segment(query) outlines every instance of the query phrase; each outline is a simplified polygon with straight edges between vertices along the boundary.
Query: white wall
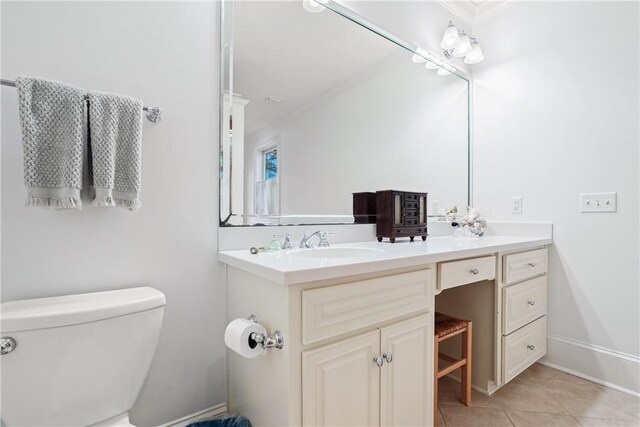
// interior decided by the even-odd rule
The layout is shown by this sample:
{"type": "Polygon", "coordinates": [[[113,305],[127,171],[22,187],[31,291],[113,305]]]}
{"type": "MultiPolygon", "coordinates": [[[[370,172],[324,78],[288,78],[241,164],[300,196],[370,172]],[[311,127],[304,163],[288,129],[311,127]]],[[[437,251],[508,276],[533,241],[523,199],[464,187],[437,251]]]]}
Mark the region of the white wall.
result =
{"type": "Polygon", "coordinates": [[[253,197],[255,181],[262,178],[256,165],[261,159],[260,147],[275,139],[280,142],[278,147],[280,198],[280,214],[285,215],[352,215],[352,193],[390,189],[429,192],[429,200],[439,200],[441,207],[463,206],[467,203],[468,175],[468,133],[467,82],[453,75],[441,76],[411,61],[411,53],[398,48],[391,55],[346,81],[319,99],[314,99],[284,122],[257,136],[247,136],[245,140],[245,213],[253,214],[253,197]]]}
{"type": "Polygon", "coordinates": [[[492,220],[529,221],[548,221],[554,223],[554,243],[550,255],[549,318],[550,350],[547,362],[638,392],[638,364],[640,359],[639,254],[638,222],[639,216],[639,100],[639,2],[536,2],[514,1],[492,16],[474,24],[474,32],[483,45],[486,60],[474,67],[475,92],[474,109],[474,197],[476,206],[492,220]],[[614,214],[582,214],[578,212],[579,192],[618,191],[618,212],[614,214]],[[509,204],[511,196],[523,196],[523,215],[509,215],[509,204]]]}
{"type": "Polygon", "coordinates": [[[211,2],[2,2],[2,77],[13,79],[19,75],[33,75],[64,81],[83,87],[127,94],[164,109],[164,120],[156,125],[144,120],[142,209],[136,213],[113,209],[93,208],[88,202],[81,212],[58,212],[24,208],[22,155],[15,88],[2,87],[2,301],[104,290],[146,284],[166,293],[167,301],[163,329],[153,366],[132,413],[132,421],[140,426],[157,425],[226,401],[225,353],[222,334],[225,323],[225,296],[222,267],[216,262],[217,241],[218,147],[218,4],[211,2]]]}

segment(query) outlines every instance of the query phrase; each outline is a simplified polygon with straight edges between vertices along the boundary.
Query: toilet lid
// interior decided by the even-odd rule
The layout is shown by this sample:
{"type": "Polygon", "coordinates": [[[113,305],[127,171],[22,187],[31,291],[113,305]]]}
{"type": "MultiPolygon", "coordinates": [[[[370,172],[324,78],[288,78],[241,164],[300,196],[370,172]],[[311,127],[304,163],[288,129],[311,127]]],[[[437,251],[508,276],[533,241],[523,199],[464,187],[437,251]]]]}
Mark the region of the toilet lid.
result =
{"type": "Polygon", "coordinates": [[[166,302],[164,294],[150,287],[138,287],[125,289],[55,297],[12,301],[0,304],[0,325],[3,334],[7,333],[64,326],[90,322],[146,311],[164,306],[166,302]]]}

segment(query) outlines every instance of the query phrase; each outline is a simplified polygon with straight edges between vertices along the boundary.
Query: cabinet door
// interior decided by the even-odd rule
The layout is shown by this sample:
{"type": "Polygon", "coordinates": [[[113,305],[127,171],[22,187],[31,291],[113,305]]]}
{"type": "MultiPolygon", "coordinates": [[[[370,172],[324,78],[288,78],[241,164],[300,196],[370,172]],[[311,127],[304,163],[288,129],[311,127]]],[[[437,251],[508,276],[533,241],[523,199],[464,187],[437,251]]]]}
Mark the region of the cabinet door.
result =
{"type": "Polygon", "coordinates": [[[381,426],[427,426],[433,423],[433,343],[434,339],[432,314],[428,314],[381,329],[381,353],[391,354],[391,362],[385,361],[381,371],[381,426]]]}
{"type": "Polygon", "coordinates": [[[374,363],[374,358],[380,354],[380,332],[376,331],[355,338],[302,353],[302,417],[304,426],[379,426],[380,392],[380,368],[374,363]]]}

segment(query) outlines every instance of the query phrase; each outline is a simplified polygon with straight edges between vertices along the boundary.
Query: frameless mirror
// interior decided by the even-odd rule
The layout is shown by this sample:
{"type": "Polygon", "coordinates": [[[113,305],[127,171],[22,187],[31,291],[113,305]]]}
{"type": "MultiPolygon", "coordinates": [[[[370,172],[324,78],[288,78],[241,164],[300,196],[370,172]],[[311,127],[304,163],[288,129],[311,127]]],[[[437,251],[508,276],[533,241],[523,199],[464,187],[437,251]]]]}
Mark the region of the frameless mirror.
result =
{"type": "Polygon", "coordinates": [[[353,193],[389,190],[429,192],[427,211],[430,216],[442,214],[442,209],[469,203],[469,82],[464,74],[454,69],[449,71],[414,55],[415,47],[386,33],[333,1],[323,4],[308,1],[228,1],[223,4],[222,60],[223,86],[220,162],[220,212],[222,225],[354,223],[353,193]]]}

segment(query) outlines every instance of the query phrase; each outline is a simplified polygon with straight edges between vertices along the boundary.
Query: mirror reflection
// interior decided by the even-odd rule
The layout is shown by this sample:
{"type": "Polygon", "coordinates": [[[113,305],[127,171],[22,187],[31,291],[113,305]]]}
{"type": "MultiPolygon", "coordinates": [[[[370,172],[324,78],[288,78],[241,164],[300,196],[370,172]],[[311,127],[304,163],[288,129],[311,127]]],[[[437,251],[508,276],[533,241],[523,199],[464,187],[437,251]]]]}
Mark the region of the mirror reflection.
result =
{"type": "Polygon", "coordinates": [[[464,206],[468,200],[468,82],[457,75],[438,70],[406,49],[326,8],[310,12],[301,1],[243,1],[233,3],[233,30],[225,54],[230,72],[225,76],[224,123],[221,158],[221,219],[230,225],[281,224],[353,222],[353,193],[395,190],[428,193],[427,211],[430,216],[439,215],[446,207],[464,206]]]}

